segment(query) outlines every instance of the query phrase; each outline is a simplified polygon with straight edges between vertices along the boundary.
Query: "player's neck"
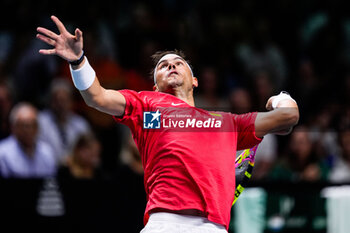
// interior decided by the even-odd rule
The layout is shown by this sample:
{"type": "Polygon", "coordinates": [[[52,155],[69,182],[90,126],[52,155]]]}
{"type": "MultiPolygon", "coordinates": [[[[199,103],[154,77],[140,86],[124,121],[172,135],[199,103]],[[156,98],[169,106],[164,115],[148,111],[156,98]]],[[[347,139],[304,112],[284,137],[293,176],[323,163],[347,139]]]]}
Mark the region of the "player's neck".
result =
{"type": "MultiPolygon", "coordinates": [[[[182,100],[191,106],[193,106],[194,108],[195,104],[193,94],[193,89],[189,90],[183,90],[185,89],[181,87],[178,87],[174,88],[169,88],[166,90],[161,91],[161,92],[166,93],[173,95],[182,100]]],[[[158,88],[157,91],[159,91],[158,88]]]]}
{"type": "Polygon", "coordinates": [[[193,90],[189,91],[189,92],[187,91],[175,89],[173,95],[174,95],[178,98],[182,100],[191,106],[193,106],[194,108],[195,104],[193,94],[193,90]]]}

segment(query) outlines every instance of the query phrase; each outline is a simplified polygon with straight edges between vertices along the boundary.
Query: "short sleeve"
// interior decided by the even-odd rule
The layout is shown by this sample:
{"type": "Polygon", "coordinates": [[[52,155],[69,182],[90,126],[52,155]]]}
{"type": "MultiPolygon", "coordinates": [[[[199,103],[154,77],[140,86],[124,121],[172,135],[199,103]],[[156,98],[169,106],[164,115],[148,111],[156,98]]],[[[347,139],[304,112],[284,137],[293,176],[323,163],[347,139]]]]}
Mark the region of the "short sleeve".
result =
{"type": "Polygon", "coordinates": [[[241,150],[250,148],[260,143],[262,139],[257,137],[256,138],[255,129],[255,121],[257,114],[257,112],[251,112],[253,113],[249,113],[237,115],[233,115],[236,126],[237,132],[237,150],[241,150]]]}
{"type": "Polygon", "coordinates": [[[126,103],[125,110],[123,115],[119,117],[117,116],[113,116],[114,120],[119,123],[121,123],[127,126],[131,129],[132,132],[135,132],[141,125],[142,127],[142,117],[143,112],[148,110],[147,104],[144,97],[143,99],[138,92],[130,90],[120,90],[119,92],[123,95],[126,101],[126,103]]]}

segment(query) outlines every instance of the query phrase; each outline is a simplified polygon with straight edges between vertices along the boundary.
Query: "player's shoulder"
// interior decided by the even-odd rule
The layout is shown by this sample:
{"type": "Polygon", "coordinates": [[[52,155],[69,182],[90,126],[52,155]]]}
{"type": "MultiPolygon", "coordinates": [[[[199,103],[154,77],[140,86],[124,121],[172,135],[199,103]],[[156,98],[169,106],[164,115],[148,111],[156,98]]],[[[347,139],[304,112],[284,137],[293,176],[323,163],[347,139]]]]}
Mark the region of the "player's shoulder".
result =
{"type": "Polygon", "coordinates": [[[124,90],[120,90],[118,91],[124,95],[129,94],[129,95],[133,95],[141,97],[150,96],[148,97],[158,96],[162,96],[166,93],[164,93],[153,91],[140,91],[138,92],[134,90],[128,89],[122,89],[124,90]]]}
{"type": "Polygon", "coordinates": [[[171,95],[166,93],[155,91],[142,91],[138,92],[139,95],[146,96],[162,97],[169,96],[173,96],[171,95]]]}
{"type": "Polygon", "coordinates": [[[165,93],[153,91],[143,91],[137,92],[133,90],[121,90],[120,92],[126,99],[130,104],[130,105],[141,104],[145,107],[147,106],[150,107],[161,106],[165,107],[170,105],[168,104],[173,102],[176,103],[180,100],[178,98],[172,95],[165,93]]]}
{"type": "Polygon", "coordinates": [[[219,111],[215,111],[209,110],[211,111],[207,111],[211,116],[218,117],[223,117],[221,118],[227,117],[231,117],[235,114],[233,114],[229,112],[219,111]]]}
{"type": "Polygon", "coordinates": [[[158,102],[163,103],[172,101],[176,101],[179,99],[173,95],[166,93],[154,91],[141,91],[139,92],[138,93],[139,97],[143,99],[152,100],[152,102],[158,102]]]}

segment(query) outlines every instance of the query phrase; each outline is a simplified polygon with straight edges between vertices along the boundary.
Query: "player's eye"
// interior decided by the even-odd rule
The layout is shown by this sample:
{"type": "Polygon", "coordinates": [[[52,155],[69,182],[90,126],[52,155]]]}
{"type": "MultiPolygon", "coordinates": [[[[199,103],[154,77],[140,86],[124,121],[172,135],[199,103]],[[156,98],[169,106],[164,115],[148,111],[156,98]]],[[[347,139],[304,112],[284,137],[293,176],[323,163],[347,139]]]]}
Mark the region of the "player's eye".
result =
{"type": "Polygon", "coordinates": [[[164,62],[160,67],[160,69],[163,69],[167,67],[167,66],[164,62]]]}
{"type": "Polygon", "coordinates": [[[178,66],[184,64],[181,62],[177,62],[176,65],[178,66]]]}

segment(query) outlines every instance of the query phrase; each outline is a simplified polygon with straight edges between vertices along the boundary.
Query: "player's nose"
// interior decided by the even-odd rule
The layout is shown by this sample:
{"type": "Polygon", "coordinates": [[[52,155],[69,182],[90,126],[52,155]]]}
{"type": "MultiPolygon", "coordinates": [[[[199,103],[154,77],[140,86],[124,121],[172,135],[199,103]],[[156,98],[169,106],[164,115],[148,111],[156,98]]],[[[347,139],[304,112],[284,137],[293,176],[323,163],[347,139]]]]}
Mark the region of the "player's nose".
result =
{"type": "Polygon", "coordinates": [[[168,70],[175,69],[176,68],[175,64],[173,64],[169,63],[168,68],[168,70]]]}

